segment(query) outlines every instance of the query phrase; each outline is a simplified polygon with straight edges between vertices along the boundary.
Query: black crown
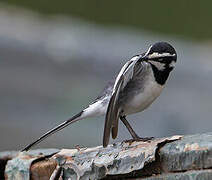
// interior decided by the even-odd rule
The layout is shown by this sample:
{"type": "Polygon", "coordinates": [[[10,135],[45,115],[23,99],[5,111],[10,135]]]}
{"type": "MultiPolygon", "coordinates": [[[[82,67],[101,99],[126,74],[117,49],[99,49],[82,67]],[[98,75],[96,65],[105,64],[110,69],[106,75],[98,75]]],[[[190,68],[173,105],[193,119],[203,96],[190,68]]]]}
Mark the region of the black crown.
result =
{"type": "Polygon", "coordinates": [[[154,44],[151,48],[149,54],[151,54],[155,52],[160,53],[158,54],[167,53],[171,53],[169,54],[173,55],[175,54],[176,56],[176,52],[175,50],[169,43],[165,42],[158,42],[154,44]]]}

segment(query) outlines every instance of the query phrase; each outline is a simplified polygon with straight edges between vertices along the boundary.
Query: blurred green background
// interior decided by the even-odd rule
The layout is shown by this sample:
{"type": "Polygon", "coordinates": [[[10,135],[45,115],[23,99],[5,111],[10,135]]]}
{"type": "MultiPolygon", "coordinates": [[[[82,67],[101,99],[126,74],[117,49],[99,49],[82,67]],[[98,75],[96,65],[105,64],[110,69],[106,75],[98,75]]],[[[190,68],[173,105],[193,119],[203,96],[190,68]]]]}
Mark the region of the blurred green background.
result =
{"type": "MultiPolygon", "coordinates": [[[[149,46],[158,41],[166,41],[170,43],[176,48],[178,55],[177,65],[170,78],[164,91],[151,107],[143,112],[127,117],[140,136],[153,136],[158,137],[179,134],[191,134],[211,131],[212,87],[211,79],[212,75],[212,20],[211,1],[166,1],[85,1],[55,0],[49,1],[39,0],[35,1],[23,0],[18,1],[12,0],[0,1],[0,142],[0,151],[7,150],[18,150],[35,139],[43,133],[81,110],[93,101],[109,80],[115,77],[124,63],[134,55],[146,51],[149,46]]],[[[36,147],[73,148],[77,143],[81,146],[94,146],[102,144],[102,137],[104,121],[104,117],[87,119],[74,124],[46,140],[36,147]]],[[[114,141],[120,141],[131,137],[121,122],[118,138],[114,141]]]]}
{"type": "Polygon", "coordinates": [[[150,0],[152,1],[145,1],[135,0],[131,2],[119,0],[115,1],[111,1],[91,0],[92,1],[80,0],[76,1],[64,0],[59,1],[57,0],[46,1],[41,0],[33,1],[23,0],[19,1],[13,0],[6,0],[7,3],[27,8],[48,15],[68,15],[87,20],[98,24],[109,25],[124,25],[134,27],[143,30],[143,29],[154,32],[159,32],[168,35],[175,35],[184,38],[191,38],[197,40],[206,40],[212,38],[212,20],[211,22],[212,12],[211,10],[212,4],[211,0],[199,1],[186,0],[172,1],[168,0],[158,1],[150,0]]]}

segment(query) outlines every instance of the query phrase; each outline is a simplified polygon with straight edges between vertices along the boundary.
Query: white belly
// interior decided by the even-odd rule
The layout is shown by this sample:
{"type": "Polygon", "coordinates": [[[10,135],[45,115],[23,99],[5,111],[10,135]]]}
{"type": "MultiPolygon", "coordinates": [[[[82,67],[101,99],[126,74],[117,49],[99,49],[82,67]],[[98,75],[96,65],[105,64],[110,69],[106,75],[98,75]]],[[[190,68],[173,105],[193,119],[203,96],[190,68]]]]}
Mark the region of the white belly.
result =
{"type": "Polygon", "coordinates": [[[153,77],[149,77],[151,78],[146,82],[144,90],[142,92],[138,93],[128,102],[124,108],[124,112],[126,115],[129,114],[140,112],[147,108],[150,104],[151,105],[154,100],[160,95],[162,91],[164,86],[159,85],[159,84],[154,81],[153,77]]]}

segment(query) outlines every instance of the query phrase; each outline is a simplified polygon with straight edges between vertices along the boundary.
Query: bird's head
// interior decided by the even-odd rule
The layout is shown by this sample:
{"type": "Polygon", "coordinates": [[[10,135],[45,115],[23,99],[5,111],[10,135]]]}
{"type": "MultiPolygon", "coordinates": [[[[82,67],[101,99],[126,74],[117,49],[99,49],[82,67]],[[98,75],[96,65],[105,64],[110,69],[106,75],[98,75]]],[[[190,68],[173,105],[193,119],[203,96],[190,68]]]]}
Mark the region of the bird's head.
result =
{"type": "Polygon", "coordinates": [[[150,46],[146,53],[144,53],[144,55],[142,57],[143,60],[148,62],[155,66],[159,71],[167,70],[171,71],[174,67],[177,60],[177,55],[175,50],[169,43],[165,42],[158,42],[151,46],[150,46]]]}

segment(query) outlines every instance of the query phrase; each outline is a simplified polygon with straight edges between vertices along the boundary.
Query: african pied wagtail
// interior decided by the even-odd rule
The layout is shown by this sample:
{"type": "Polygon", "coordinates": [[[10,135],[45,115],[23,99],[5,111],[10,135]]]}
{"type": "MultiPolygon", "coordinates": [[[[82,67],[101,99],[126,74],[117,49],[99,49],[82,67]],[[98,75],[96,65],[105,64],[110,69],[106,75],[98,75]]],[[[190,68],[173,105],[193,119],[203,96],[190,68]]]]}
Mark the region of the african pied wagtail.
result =
{"type": "Polygon", "coordinates": [[[173,69],[177,60],[177,55],[175,49],[169,44],[165,42],[159,42],[149,47],[149,49],[145,53],[132,57],[122,68],[116,78],[115,82],[110,82],[105,88],[101,94],[96,100],[85,109],[71,118],[60,124],[43,135],[38,139],[24,148],[22,151],[27,151],[33,146],[39,143],[49,136],[71,124],[82,119],[90,117],[94,117],[106,114],[104,131],[103,140],[103,146],[105,147],[109,144],[110,135],[111,133],[114,140],[117,136],[118,130],[118,125],[119,119],[123,122],[133,138],[133,139],[138,140],[149,140],[152,138],[140,138],[135,132],[130,125],[126,119],[127,115],[143,111],[145,109],[159,96],[162,91],[170,73],[173,69]]]}

